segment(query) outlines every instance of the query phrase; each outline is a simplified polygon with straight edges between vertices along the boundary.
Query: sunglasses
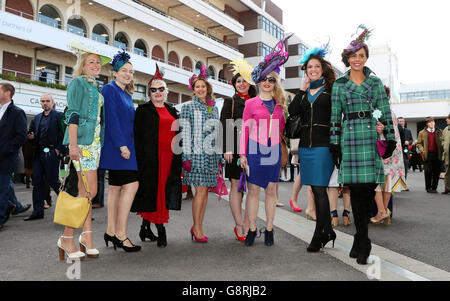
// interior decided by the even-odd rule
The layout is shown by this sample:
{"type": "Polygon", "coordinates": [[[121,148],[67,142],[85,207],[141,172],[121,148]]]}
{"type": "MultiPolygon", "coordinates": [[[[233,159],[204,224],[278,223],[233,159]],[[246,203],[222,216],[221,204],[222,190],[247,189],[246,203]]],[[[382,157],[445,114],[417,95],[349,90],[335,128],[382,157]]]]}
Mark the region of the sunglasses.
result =
{"type": "Polygon", "coordinates": [[[165,90],[165,87],[162,87],[158,88],[150,88],[150,89],[152,93],[156,93],[157,91],[162,92],[166,91],[165,90]]]}
{"type": "Polygon", "coordinates": [[[268,81],[273,84],[276,83],[276,79],[273,77],[267,77],[261,81],[264,82],[268,81]]]}

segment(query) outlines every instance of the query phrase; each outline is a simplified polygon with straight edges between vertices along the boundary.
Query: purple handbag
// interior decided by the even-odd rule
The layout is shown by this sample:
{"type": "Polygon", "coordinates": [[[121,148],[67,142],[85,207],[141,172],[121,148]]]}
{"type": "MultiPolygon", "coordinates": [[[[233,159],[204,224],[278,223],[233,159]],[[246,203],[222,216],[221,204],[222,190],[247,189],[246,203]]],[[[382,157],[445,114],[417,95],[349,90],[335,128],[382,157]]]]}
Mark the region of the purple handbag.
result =
{"type": "Polygon", "coordinates": [[[246,192],[247,184],[247,177],[246,172],[241,172],[240,178],[238,186],[238,192],[246,192]]]}
{"type": "Polygon", "coordinates": [[[380,157],[383,157],[386,151],[388,144],[389,143],[385,140],[379,140],[378,138],[377,143],[377,150],[380,157]]]}

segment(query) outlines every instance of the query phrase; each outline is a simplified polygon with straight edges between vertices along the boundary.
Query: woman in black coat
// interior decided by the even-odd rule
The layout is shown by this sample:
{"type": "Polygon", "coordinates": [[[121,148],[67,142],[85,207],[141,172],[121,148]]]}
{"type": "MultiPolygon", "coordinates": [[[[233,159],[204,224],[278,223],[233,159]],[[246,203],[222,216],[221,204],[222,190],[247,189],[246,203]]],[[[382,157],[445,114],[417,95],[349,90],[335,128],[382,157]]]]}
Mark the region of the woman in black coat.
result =
{"type": "Polygon", "coordinates": [[[238,164],[239,155],[237,149],[237,143],[239,135],[238,130],[237,120],[242,120],[243,113],[245,106],[245,101],[256,96],[256,90],[255,86],[249,84],[240,73],[236,73],[232,79],[232,84],[236,92],[232,98],[225,99],[220,118],[224,133],[223,147],[224,153],[224,158],[227,162],[225,168],[225,176],[231,181],[230,202],[230,206],[236,225],[234,230],[237,240],[241,241],[245,241],[245,237],[249,226],[246,211],[244,220],[242,217],[242,202],[243,194],[238,191],[238,187],[240,175],[243,170],[238,164]],[[227,120],[235,122],[236,126],[232,126],[232,123],[227,124],[227,120]]]}
{"type": "Polygon", "coordinates": [[[172,139],[180,132],[171,130],[172,123],[180,118],[175,108],[165,102],[168,93],[167,86],[160,75],[156,76],[149,82],[149,94],[151,101],[139,106],[136,111],[134,130],[135,134],[135,142],[139,179],[139,189],[136,195],[131,211],[136,212],[143,217],[141,228],[139,235],[143,242],[147,237],[152,241],[157,240],[158,247],[167,247],[166,231],[163,224],[168,222],[169,218],[168,210],[180,210],[182,196],[181,187],[181,154],[173,154],[171,147],[172,139]],[[150,223],[155,223],[158,231],[158,238],[153,234],[150,228],[150,223]]]}

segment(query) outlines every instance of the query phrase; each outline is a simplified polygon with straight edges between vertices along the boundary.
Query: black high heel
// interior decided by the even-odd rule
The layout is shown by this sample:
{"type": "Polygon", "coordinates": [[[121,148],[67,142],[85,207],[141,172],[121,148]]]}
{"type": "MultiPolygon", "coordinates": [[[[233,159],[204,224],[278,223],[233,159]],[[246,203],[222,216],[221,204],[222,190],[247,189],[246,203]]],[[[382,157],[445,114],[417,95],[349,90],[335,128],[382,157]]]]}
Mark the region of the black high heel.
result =
{"type": "Polygon", "coordinates": [[[359,248],[360,250],[359,243],[359,236],[356,234],[355,233],[353,244],[351,250],[349,254],[349,257],[353,258],[357,258],[359,254],[359,248]]]}
{"type": "Polygon", "coordinates": [[[322,240],[321,236],[314,235],[311,241],[311,242],[307,248],[307,252],[319,252],[319,250],[323,247],[322,240]]]}
{"type": "MultiPolygon", "coordinates": [[[[264,244],[267,246],[272,246],[274,243],[274,234],[273,228],[272,231],[268,231],[266,228],[264,232],[265,238],[264,244]]],[[[262,229],[260,232],[261,235],[262,231],[262,229]]]]}
{"type": "Polygon", "coordinates": [[[330,241],[334,242],[333,243],[332,246],[334,249],[334,245],[336,238],[336,233],[332,230],[327,234],[324,233],[322,237],[322,248],[324,248],[326,244],[330,241]]]}
{"type": "Polygon", "coordinates": [[[371,250],[371,243],[370,239],[365,239],[367,240],[360,240],[359,244],[360,246],[360,251],[357,257],[357,263],[363,265],[367,264],[367,260],[370,254],[371,250]]]}
{"type": "Polygon", "coordinates": [[[254,241],[256,237],[258,231],[256,228],[255,231],[250,231],[249,229],[247,236],[245,240],[245,245],[248,246],[252,246],[254,243],[254,241]]]}
{"type": "Polygon", "coordinates": [[[160,225],[157,224],[156,226],[157,226],[158,235],[157,240],[157,246],[160,247],[165,248],[167,245],[166,229],[165,228],[162,224],[160,225]]]}
{"type": "Polygon", "coordinates": [[[155,236],[150,227],[150,222],[143,220],[139,234],[139,236],[142,242],[144,242],[146,238],[150,240],[152,242],[156,241],[159,238],[155,236]]]}
{"type": "Polygon", "coordinates": [[[108,242],[112,242],[114,249],[115,250],[116,250],[116,246],[118,241],[117,237],[114,235],[115,236],[111,236],[106,233],[104,234],[104,238],[106,246],[107,247],[109,246],[108,242]]]}
{"type": "Polygon", "coordinates": [[[136,252],[141,250],[141,246],[134,245],[129,238],[127,238],[123,240],[119,240],[118,238],[119,242],[117,243],[117,247],[122,248],[124,251],[129,252],[136,252]],[[132,247],[125,246],[123,243],[127,240],[131,243],[132,247]]]}

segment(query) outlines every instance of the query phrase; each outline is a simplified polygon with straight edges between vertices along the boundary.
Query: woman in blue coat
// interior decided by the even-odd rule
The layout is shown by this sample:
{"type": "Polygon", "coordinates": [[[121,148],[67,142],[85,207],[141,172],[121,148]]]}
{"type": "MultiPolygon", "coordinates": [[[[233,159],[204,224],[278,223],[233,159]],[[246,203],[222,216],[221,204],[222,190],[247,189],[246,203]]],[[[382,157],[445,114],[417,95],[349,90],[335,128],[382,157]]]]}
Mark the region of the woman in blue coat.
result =
{"type": "Polygon", "coordinates": [[[109,174],[108,213],[108,227],[104,237],[107,247],[110,240],[113,243],[114,247],[118,246],[122,248],[127,252],[135,252],[140,250],[141,246],[136,246],[128,239],[127,230],[127,224],[130,211],[133,201],[139,185],[138,181],[137,166],[134,139],[134,125],[135,109],[133,104],[132,97],[134,86],[133,76],[134,72],[132,64],[129,61],[130,57],[127,53],[123,52],[117,54],[112,61],[114,80],[103,87],[102,94],[105,100],[105,137],[103,147],[101,151],[100,168],[108,170],[109,174]]]}

